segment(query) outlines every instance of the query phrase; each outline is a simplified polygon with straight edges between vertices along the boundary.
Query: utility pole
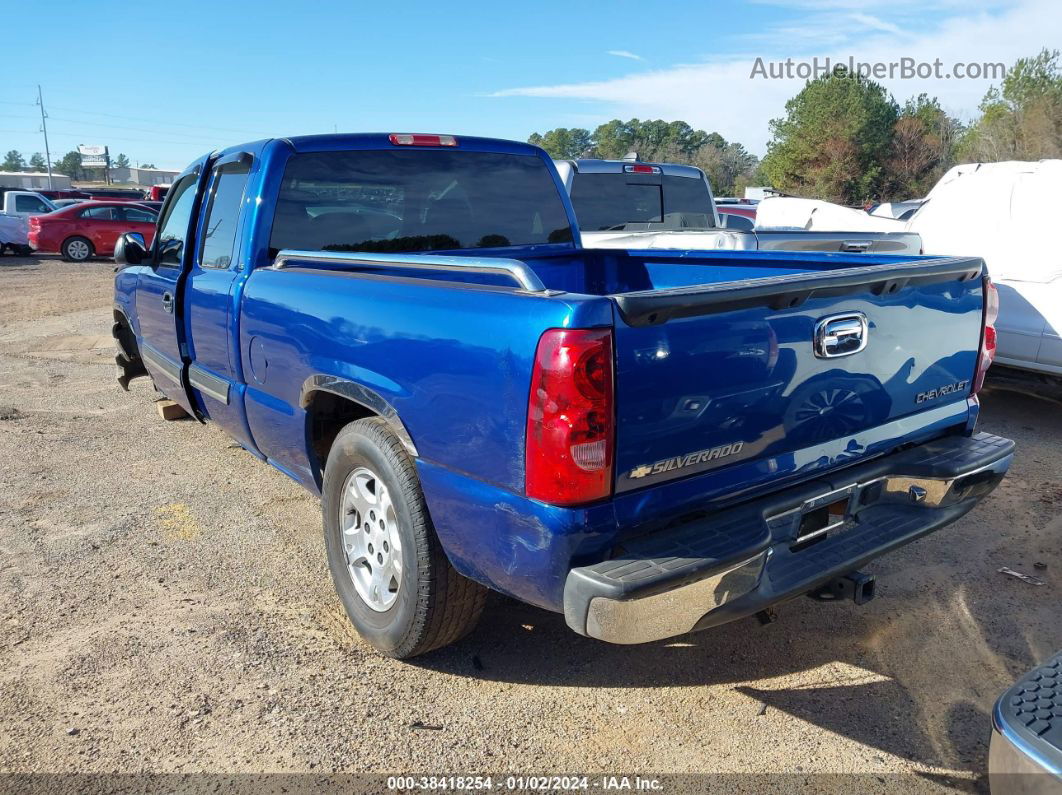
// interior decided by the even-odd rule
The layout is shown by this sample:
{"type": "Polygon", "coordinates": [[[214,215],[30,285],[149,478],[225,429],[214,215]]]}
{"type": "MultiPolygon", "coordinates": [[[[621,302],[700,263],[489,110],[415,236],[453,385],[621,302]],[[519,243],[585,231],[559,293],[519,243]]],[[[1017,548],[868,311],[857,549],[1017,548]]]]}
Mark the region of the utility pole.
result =
{"type": "Polygon", "coordinates": [[[49,191],[54,190],[53,184],[49,145],[48,144],[46,121],[47,115],[45,111],[40,83],[38,86],[38,98],[37,103],[40,107],[41,111],[42,125],[42,130],[44,137],[49,191]]]}

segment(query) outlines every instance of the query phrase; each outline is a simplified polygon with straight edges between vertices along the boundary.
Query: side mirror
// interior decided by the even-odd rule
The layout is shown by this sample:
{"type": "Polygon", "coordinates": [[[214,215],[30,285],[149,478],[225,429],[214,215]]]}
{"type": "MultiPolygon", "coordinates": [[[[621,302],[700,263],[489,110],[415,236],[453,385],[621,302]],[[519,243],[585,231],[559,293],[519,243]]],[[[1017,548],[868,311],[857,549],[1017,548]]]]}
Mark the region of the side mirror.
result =
{"type": "Polygon", "coordinates": [[[161,265],[166,265],[176,267],[180,267],[183,247],[183,241],[178,238],[172,238],[159,241],[157,245],[158,257],[157,262],[161,265]]]}
{"type": "Polygon", "coordinates": [[[147,257],[147,247],[143,235],[136,232],[130,232],[120,235],[115,245],[114,258],[117,264],[121,267],[141,264],[147,257]]]}

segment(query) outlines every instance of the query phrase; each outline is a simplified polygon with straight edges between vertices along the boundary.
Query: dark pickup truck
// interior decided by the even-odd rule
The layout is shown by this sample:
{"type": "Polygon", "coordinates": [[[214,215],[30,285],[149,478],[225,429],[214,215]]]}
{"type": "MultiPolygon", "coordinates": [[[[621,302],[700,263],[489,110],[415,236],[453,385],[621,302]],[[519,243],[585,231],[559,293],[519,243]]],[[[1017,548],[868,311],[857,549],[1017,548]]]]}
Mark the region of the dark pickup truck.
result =
{"type": "Polygon", "coordinates": [[[1012,442],[976,431],[979,388],[993,351],[994,294],[980,259],[833,253],[592,250],[582,248],[575,214],[552,162],[541,149],[513,142],[437,135],[369,134],[281,138],[240,145],[202,157],[173,181],[150,249],[133,233],[119,239],[114,311],[120,382],[148,374],[159,391],[197,418],[215,422],[254,455],[321,496],[329,566],[342,602],[359,633],[383,653],[403,658],[454,642],[474,627],[489,588],[559,613],[577,633],[617,643],[652,641],[732,621],[802,593],[869,599],[873,580],[855,572],[863,563],[954,521],[996,486],[1010,465],[1012,442]]]}

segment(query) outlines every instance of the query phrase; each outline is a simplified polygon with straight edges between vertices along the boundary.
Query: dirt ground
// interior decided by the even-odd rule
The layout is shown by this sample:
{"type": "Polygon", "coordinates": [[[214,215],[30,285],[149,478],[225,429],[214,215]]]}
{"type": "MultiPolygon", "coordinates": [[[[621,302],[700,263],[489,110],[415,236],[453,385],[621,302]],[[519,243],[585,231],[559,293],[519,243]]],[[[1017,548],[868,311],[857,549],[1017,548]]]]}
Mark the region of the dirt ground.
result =
{"type": "Polygon", "coordinates": [[[867,773],[920,790],[983,790],[991,703],[1016,676],[1062,646],[1062,411],[1057,404],[994,389],[985,395],[982,428],[1018,440],[1012,474],[987,502],[958,523],[870,565],[879,578],[879,598],[863,607],[795,600],[778,608],[778,622],[763,627],[753,619],[676,640],[635,647],[611,646],[572,634],[560,616],[494,597],[477,632],[458,645],[408,663],[382,659],[358,640],[342,613],[327,573],[317,500],[279,473],[257,461],[213,427],[158,419],[151,385],[139,379],[128,394],[116,386],[109,333],[112,264],[0,258],[0,772],[91,772],[542,773],[867,773]],[[1003,565],[1047,581],[1041,588],[996,572],[1003,565]]]}

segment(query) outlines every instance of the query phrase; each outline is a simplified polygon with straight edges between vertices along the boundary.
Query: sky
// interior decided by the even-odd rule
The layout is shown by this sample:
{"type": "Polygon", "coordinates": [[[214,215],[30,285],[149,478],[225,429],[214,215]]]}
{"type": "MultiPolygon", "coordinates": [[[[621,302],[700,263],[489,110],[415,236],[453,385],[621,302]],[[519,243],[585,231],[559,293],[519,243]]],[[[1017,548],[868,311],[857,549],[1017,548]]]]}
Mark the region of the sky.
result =
{"type": "MultiPolygon", "coordinates": [[[[554,127],[592,127],[614,118],[682,120],[763,154],[770,136],[768,121],[783,114],[785,102],[802,88],[804,80],[751,78],[754,63],[828,58],[872,62],[941,60],[948,72],[954,63],[1013,62],[1046,46],[1062,47],[1061,0],[704,0],[504,3],[494,2],[281,2],[277,0],[131,3],[51,1],[6,4],[5,29],[25,31],[19,57],[8,58],[0,88],[0,151],[44,152],[36,88],[43,90],[53,160],[81,144],[102,144],[136,162],[179,169],[206,151],[260,138],[336,131],[433,132],[522,139],[554,127]]],[[[965,120],[972,118],[992,79],[899,79],[880,80],[900,102],[923,91],[939,97],[944,109],[965,120]]]]}

